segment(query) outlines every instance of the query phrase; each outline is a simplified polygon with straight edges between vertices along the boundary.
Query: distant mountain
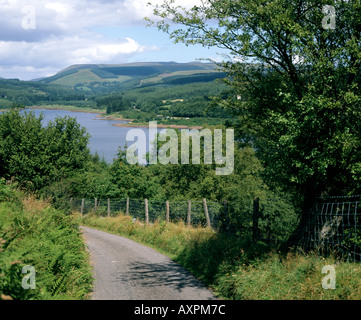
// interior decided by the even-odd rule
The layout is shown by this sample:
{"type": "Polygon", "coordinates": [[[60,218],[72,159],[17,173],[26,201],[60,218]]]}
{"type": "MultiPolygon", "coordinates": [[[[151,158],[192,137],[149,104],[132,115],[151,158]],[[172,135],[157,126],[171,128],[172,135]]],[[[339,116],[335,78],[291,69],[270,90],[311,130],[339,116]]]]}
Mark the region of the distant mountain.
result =
{"type": "Polygon", "coordinates": [[[40,77],[42,78],[38,78],[30,80],[30,81],[35,82],[40,81],[46,78],[44,77],[40,77]]]}
{"type": "Polygon", "coordinates": [[[183,90],[193,90],[217,79],[225,77],[225,73],[218,71],[217,66],[211,63],[192,62],[188,63],[164,62],[141,62],[125,64],[94,64],[72,65],[52,76],[28,81],[21,81],[17,79],[0,79],[0,108],[6,108],[14,102],[22,104],[26,106],[40,104],[69,104],[75,106],[95,105],[95,97],[122,93],[143,88],[150,92],[163,88],[178,90],[179,87],[187,87],[183,90]]]}
{"type": "Polygon", "coordinates": [[[180,81],[179,85],[191,81],[210,81],[222,75],[217,70],[215,64],[209,63],[194,62],[188,63],[164,62],[137,62],[139,63],[117,64],[93,64],[73,65],[63,70],[52,76],[40,80],[40,82],[50,84],[56,84],[91,92],[96,87],[105,87],[111,85],[135,87],[136,86],[142,86],[151,84],[175,82],[180,81]]]}

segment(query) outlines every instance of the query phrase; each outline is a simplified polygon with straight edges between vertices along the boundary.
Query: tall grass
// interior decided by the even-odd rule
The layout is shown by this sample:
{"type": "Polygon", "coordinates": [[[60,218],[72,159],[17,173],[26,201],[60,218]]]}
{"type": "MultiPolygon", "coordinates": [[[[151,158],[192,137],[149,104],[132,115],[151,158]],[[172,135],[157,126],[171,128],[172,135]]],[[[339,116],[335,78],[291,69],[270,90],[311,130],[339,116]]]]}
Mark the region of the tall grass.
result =
{"type": "Polygon", "coordinates": [[[131,217],[122,215],[118,217],[97,217],[93,215],[88,215],[82,218],[77,215],[82,224],[131,238],[136,241],[150,246],[167,255],[190,271],[212,289],[217,296],[222,299],[245,300],[308,300],[361,299],[361,264],[336,261],[333,257],[324,258],[314,253],[283,253],[275,246],[271,246],[261,242],[253,242],[249,240],[221,234],[209,229],[188,227],[181,223],[155,223],[149,226],[133,221],[131,217]],[[323,289],[321,280],[327,275],[322,273],[322,268],[327,265],[335,265],[336,275],[336,289],[323,289]]]}
{"type": "Polygon", "coordinates": [[[88,254],[85,249],[85,245],[77,223],[70,217],[51,207],[48,202],[38,200],[31,196],[26,196],[18,192],[13,191],[0,183],[0,300],[46,300],[59,299],[63,300],[78,299],[87,299],[92,288],[92,277],[88,254]],[[26,264],[35,268],[35,289],[27,289],[23,287],[23,280],[26,275],[21,272],[26,264]]]}

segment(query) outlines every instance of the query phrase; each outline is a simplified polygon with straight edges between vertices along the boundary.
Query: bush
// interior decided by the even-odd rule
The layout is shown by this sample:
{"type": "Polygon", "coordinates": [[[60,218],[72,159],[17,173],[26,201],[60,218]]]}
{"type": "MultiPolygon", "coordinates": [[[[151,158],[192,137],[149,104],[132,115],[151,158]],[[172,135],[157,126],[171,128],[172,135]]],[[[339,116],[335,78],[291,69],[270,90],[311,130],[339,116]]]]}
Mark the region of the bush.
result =
{"type": "MultiPolygon", "coordinates": [[[[54,209],[46,202],[37,200],[30,196],[26,198],[23,194],[21,205],[5,201],[0,203],[0,293],[1,299],[30,300],[69,299],[87,299],[91,290],[92,280],[91,271],[86,250],[78,226],[73,219],[54,209]],[[28,265],[34,267],[36,272],[36,289],[23,289],[22,282],[25,276],[22,272],[23,267],[28,265]]],[[[4,194],[4,185],[0,189],[0,195],[4,194]]]]}

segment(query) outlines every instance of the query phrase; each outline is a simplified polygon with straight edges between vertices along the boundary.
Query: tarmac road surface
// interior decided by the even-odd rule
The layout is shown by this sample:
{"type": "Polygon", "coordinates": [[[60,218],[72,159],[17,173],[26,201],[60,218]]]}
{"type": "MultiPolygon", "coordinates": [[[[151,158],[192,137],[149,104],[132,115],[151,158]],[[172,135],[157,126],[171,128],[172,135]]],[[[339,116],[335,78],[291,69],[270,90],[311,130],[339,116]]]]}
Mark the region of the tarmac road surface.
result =
{"type": "Polygon", "coordinates": [[[167,257],[148,247],[137,243],[129,239],[87,227],[81,227],[89,251],[95,279],[92,300],[216,300],[211,291],[210,291],[187,271],[167,257]]]}

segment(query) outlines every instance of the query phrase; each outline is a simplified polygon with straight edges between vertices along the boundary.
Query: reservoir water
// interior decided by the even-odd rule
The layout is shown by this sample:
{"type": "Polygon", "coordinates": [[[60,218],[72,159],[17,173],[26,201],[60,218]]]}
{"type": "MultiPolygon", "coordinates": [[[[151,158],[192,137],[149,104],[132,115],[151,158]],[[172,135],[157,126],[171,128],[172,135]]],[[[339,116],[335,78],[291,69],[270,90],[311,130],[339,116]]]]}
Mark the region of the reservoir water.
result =
{"type": "MultiPolygon", "coordinates": [[[[21,112],[34,112],[37,117],[42,113],[44,117],[44,126],[50,121],[54,121],[56,117],[60,117],[69,116],[75,118],[80,125],[86,128],[87,132],[91,135],[88,146],[90,150],[94,155],[97,152],[101,158],[104,158],[107,162],[111,163],[116,156],[119,147],[124,147],[126,144],[130,145],[134,142],[129,142],[127,143],[126,138],[128,131],[135,128],[130,127],[116,127],[112,124],[127,123],[127,121],[106,120],[97,118],[97,114],[92,113],[76,112],[61,110],[30,109],[29,109],[26,109],[21,112]]],[[[136,128],[144,131],[147,138],[149,135],[149,128],[136,128]]],[[[148,145],[145,146],[148,151],[148,145]]]]}

